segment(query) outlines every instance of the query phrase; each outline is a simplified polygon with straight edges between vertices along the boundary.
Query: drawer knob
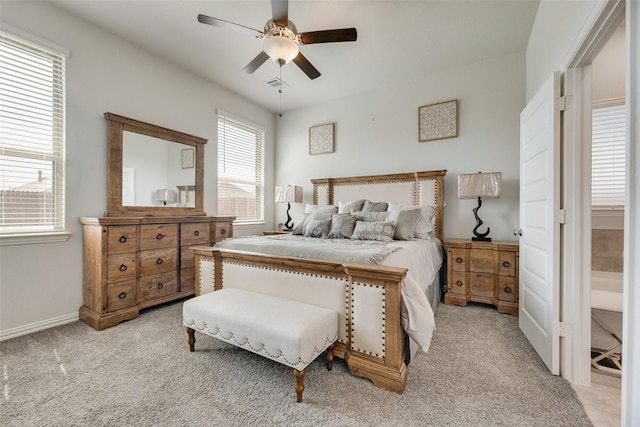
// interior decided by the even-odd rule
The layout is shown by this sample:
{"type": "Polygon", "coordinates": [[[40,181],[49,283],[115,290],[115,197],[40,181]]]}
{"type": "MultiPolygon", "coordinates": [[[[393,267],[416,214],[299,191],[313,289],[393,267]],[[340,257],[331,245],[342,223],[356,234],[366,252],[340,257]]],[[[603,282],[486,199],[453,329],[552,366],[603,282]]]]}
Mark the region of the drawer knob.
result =
{"type": "Polygon", "coordinates": [[[195,231],[194,232],[194,236],[196,236],[196,237],[200,235],[198,234],[200,234],[198,230],[197,230],[195,231]]]}
{"type": "Polygon", "coordinates": [[[126,292],[122,292],[118,295],[119,299],[125,299],[127,295],[126,292]]]}
{"type": "Polygon", "coordinates": [[[507,285],[504,289],[505,293],[511,293],[512,291],[513,290],[509,287],[507,285]]]}
{"type": "Polygon", "coordinates": [[[457,257],[456,260],[457,263],[462,263],[463,261],[464,260],[460,257],[457,257]]]}
{"type": "Polygon", "coordinates": [[[121,236],[119,240],[120,243],[125,243],[127,241],[127,237],[125,236],[121,236]]]}
{"type": "Polygon", "coordinates": [[[463,282],[459,280],[456,282],[457,286],[462,286],[463,284],[463,282]]]}
{"type": "Polygon", "coordinates": [[[156,237],[157,240],[162,240],[164,237],[165,236],[161,233],[158,233],[156,237]]]}
{"type": "Polygon", "coordinates": [[[502,265],[506,268],[509,268],[511,265],[509,261],[504,261],[502,265]]]}
{"type": "Polygon", "coordinates": [[[123,264],[119,266],[119,270],[122,272],[123,272],[127,270],[127,266],[123,264]]]}
{"type": "Polygon", "coordinates": [[[162,289],[164,285],[162,284],[164,283],[160,282],[157,284],[157,289],[162,289]]]}
{"type": "Polygon", "coordinates": [[[163,260],[160,258],[159,257],[156,261],[156,265],[157,264],[159,265],[163,263],[163,260]]]}
{"type": "Polygon", "coordinates": [[[221,235],[225,235],[226,233],[226,229],[222,228],[224,229],[221,229],[220,233],[221,235]]]}

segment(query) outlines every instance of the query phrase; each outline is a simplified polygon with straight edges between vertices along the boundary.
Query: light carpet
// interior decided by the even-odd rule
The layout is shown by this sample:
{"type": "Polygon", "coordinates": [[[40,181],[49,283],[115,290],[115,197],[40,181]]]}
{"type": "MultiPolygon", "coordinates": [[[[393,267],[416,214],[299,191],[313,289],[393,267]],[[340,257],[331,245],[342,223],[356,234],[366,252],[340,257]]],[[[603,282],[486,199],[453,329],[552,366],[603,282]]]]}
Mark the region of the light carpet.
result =
{"type": "Polygon", "coordinates": [[[78,322],[0,342],[3,396],[0,405],[0,426],[15,426],[319,426],[591,426],[590,422],[570,385],[564,380],[550,374],[520,331],[517,317],[497,313],[493,307],[471,304],[466,308],[440,305],[436,311],[436,331],[429,353],[418,353],[409,366],[405,392],[400,395],[377,388],[368,380],[352,376],[342,360],[336,359],[333,371],[326,371],[324,355],[308,366],[302,403],[296,404],[292,369],[196,332],[196,352],[189,352],[186,333],[182,323],[182,302],[176,302],[143,311],[138,318],[100,332],[78,322]]]}

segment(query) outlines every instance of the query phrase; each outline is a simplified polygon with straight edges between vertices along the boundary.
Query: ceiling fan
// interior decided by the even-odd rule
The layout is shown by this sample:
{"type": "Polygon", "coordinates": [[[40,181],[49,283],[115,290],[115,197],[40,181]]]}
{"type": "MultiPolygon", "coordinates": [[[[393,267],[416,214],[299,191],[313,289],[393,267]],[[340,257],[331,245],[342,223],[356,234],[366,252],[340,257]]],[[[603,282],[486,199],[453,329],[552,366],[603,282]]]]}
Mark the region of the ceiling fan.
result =
{"type": "Polygon", "coordinates": [[[293,61],[310,79],[315,79],[322,74],[315,68],[299,50],[299,45],[334,42],[357,41],[357,32],[355,28],[350,28],[316,31],[298,33],[296,26],[288,18],[288,0],[271,0],[273,18],[267,21],[263,31],[258,30],[238,24],[200,14],[198,16],[198,22],[253,36],[258,39],[264,39],[264,48],[242,71],[250,74],[254,72],[269,58],[281,66],[293,61]]]}

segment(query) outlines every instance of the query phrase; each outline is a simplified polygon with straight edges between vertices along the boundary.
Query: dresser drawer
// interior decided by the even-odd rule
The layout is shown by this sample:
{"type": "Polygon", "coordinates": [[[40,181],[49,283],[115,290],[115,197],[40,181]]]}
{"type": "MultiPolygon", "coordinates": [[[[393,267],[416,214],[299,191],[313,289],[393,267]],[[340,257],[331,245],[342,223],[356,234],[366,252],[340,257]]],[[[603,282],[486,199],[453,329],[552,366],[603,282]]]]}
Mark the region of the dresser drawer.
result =
{"type": "Polygon", "coordinates": [[[180,232],[180,242],[181,246],[190,245],[208,245],[210,236],[210,223],[186,223],[181,225],[180,232]]]}
{"type": "Polygon", "coordinates": [[[140,250],[163,248],[172,247],[177,247],[178,235],[178,224],[154,224],[150,225],[140,225],[140,250]]]}
{"type": "Polygon", "coordinates": [[[516,254],[513,252],[503,251],[499,251],[499,275],[503,276],[516,277],[516,254]]]}
{"type": "Polygon", "coordinates": [[[109,312],[131,307],[137,304],[136,291],[136,279],[121,282],[109,284],[107,290],[107,310],[109,312]]]}
{"type": "Polygon", "coordinates": [[[140,252],[140,276],[144,275],[155,274],[167,271],[176,271],[177,267],[177,248],[166,248],[168,249],[147,250],[140,252]]]}
{"type": "Polygon", "coordinates": [[[491,273],[491,274],[495,273],[496,255],[496,251],[489,249],[474,249],[470,250],[469,263],[469,268],[471,272],[491,273]]]}
{"type": "Polygon", "coordinates": [[[194,268],[195,266],[195,254],[188,248],[190,247],[182,247],[180,256],[181,260],[180,264],[181,268],[181,269],[188,268],[194,268]]]}
{"type": "Polygon", "coordinates": [[[110,255],[107,258],[107,281],[110,283],[117,282],[129,279],[135,279],[137,276],[137,256],[135,252],[133,253],[110,255]]]}
{"type": "Polygon", "coordinates": [[[468,292],[468,282],[467,273],[463,272],[455,272],[451,272],[451,273],[448,291],[453,294],[466,295],[468,292]]]}
{"type": "Polygon", "coordinates": [[[213,223],[212,226],[214,227],[213,240],[217,242],[221,241],[227,238],[231,237],[231,229],[232,225],[229,223],[223,222],[225,223],[213,223]]]}
{"type": "Polygon", "coordinates": [[[456,248],[451,248],[449,254],[450,258],[449,262],[453,271],[466,271],[468,268],[468,261],[467,259],[468,255],[468,251],[464,249],[456,248]]]}
{"type": "Polygon", "coordinates": [[[137,249],[137,228],[134,224],[133,226],[110,226],[106,228],[107,230],[108,253],[111,254],[118,253],[135,252],[137,249]]]}
{"type": "Polygon", "coordinates": [[[177,293],[177,272],[175,271],[168,272],[152,275],[140,277],[140,301],[146,301],[177,293]]]}
{"type": "Polygon", "coordinates": [[[187,292],[195,290],[195,268],[187,268],[185,269],[181,269],[180,274],[180,292],[187,292]]]}

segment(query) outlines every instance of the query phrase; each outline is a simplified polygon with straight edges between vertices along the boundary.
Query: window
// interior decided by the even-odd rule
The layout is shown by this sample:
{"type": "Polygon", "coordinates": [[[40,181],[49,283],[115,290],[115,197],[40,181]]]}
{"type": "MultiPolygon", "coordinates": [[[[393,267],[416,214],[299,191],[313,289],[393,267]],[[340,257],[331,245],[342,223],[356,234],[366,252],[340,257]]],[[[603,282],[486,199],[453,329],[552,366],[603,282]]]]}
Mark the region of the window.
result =
{"type": "Polygon", "coordinates": [[[65,223],[64,212],[64,158],[65,56],[4,32],[0,32],[0,236],[63,231],[65,223]]]}
{"type": "Polygon", "coordinates": [[[624,102],[623,104],[594,107],[592,111],[592,208],[603,209],[624,209],[625,179],[625,117],[626,113],[624,102]]]}
{"type": "Polygon", "coordinates": [[[225,114],[219,111],[218,122],[218,215],[225,216],[236,216],[236,223],[264,222],[264,131],[225,114]]]}

